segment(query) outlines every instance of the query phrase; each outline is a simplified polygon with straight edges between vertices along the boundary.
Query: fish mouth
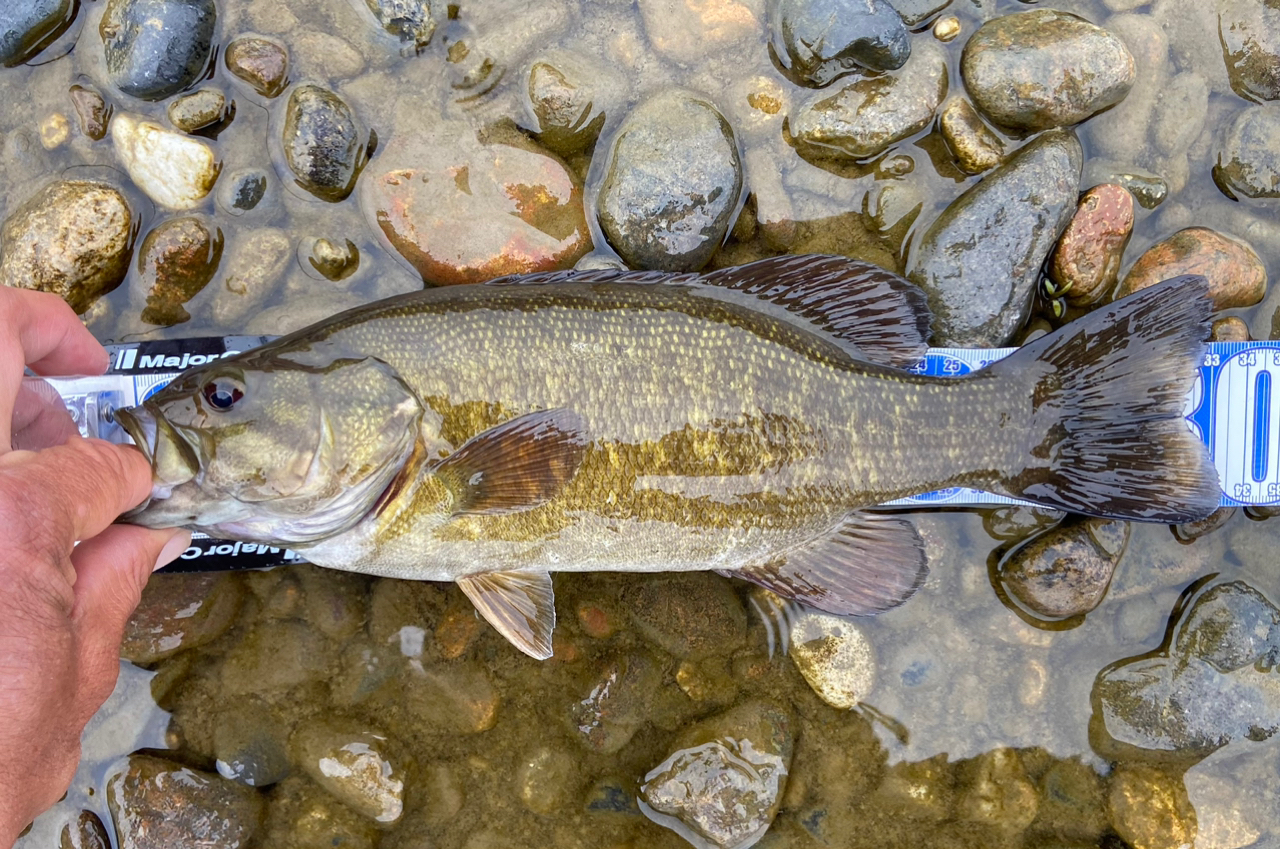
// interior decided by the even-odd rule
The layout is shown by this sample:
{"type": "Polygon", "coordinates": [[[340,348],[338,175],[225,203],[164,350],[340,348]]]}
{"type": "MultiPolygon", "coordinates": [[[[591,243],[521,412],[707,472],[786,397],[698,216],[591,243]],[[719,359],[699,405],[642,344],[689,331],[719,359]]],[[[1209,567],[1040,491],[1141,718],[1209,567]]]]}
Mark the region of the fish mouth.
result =
{"type": "Polygon", "coordinates": [[[151,502],[169,498],[174,488],[195,478],[200,468],[199,459],[190,443],[162,417],[157,416],[143,406],[139,406],[116,411],[117,420],[152,467],[152,492],[148,500],[125,516],[136,516],[147,509],[151,502]]]}

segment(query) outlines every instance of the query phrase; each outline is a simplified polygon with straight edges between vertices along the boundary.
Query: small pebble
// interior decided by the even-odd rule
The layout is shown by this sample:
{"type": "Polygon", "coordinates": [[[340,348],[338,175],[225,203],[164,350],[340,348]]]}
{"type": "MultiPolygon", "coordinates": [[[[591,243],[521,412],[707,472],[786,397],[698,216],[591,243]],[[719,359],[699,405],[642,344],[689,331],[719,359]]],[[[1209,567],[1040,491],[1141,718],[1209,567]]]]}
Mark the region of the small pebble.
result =
{"type": "Polygon", "coordinates": [[[848,619],[807,609],[794,618],[790,633],[790,656],[810,686],[825,702],[839,709],[850,709],[864,700],[874,687],[876,678],[876,663],[873,648],[861,631],[848,619]]]}
{"type": "Polygon", "coordinates": [[[225,54],[225,65],[233,76],[246,83],[261,96],[272,99],[280,94],[288,84],[289,58],[287,49],[276,40],[258,36],[239,36],[228,43],[225,54]]]}
{"type": "Polygon", "coordinates": [[[42,146],[47,150],[52,150],[62,145],[69,138],[70,126],[67,117],[57,111],[47,116],[40,124],[40,137],[42,146]]]}
{"type": "Polygon", "coordinates": [[[94,90],[78,85],[70,87],[69,93],[83,134],[96,141],[105,137],[112,112],[112,107],[106,103],[101,94],[94,90]]]}
{"type": "Polygon", "coordinates": [[[234,113],[234,103],[228,101],[223,93],[215,89],[206,88],[178,98],[172,101],[167,110],[168,119],[175,127],[188,133],[195,133],[212,129],[230,120],[234,113]]]}
{"type": "Polygon", "coordinates": [[[307,259],[309,265],[325,278],[335,282],[345,279],[353,274],[359,266],[360,256],[358,248],[351,240],[347,239],[340,244],[325,238],[319,238],[314,241],[307,259]]]}
{"type": "Polygon", "coordinates": [[[933,29],[933,35],[938,41],[946,43],[954,40],[961,33],[961,25],[959,19],[954,16],[949,15],[938,19],[935,23],[933,29]]]}

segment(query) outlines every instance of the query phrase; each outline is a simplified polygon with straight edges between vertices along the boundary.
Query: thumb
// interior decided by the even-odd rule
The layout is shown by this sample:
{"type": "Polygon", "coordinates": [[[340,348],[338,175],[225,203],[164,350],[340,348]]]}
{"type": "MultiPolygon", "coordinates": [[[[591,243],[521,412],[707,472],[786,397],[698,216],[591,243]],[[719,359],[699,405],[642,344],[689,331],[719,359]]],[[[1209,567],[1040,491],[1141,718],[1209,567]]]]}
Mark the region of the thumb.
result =
{"type": "MultiPolygon", "coordinates": [[[[190,543],[190,531],[154,530],[136,526],[111,525],[101,533],[77,546],[70,557],[76,572],[75,599],[72,616],[77,633],[84,681],[114,680],[113,670],[118,666],[119,650],[126,623],[139,602],[142,591],[154,570],[176,558],[190,543]]],[[[91,714],[111,691],[109,685],[99,701],[85,706],[91,714]]]]}

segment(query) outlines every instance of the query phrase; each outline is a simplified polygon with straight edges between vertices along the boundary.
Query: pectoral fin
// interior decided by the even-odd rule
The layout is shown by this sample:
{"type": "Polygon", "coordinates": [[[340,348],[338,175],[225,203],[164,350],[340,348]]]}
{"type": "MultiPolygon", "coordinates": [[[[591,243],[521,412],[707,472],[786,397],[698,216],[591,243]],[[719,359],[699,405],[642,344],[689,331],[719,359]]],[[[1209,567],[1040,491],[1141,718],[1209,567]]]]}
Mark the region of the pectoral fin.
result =
{"type": "Polygon", "coordinates": [[[586,451],[583,422],[577,414],[561,408],[522,415],[474,436],[441,462],[433,471],[454,494],[455,513],[501,513],[531,508],[555,496],[576,472],[586,451]]]}
{"type": "Polygon", "coordinates": [[[550,574],[545,571],[532,572],[499,572],[479,573],[458,578],[456,582],[486,620],[521,651],[540,661],[552,657],[552,634],[555,623],[554,595],[550,574]]]}
{"type": "Polygon", "coordinates": [[[921,586],[927,574],[927,561],[922,541],[912,525],[902,518],[881,514],[856,512],[849,515],[831,535],[791,551],[769,563],[721,573],[761,585],[784,597],[836,614],[847,615],[867,615],[885,611],[901,604],[921,586]]]}

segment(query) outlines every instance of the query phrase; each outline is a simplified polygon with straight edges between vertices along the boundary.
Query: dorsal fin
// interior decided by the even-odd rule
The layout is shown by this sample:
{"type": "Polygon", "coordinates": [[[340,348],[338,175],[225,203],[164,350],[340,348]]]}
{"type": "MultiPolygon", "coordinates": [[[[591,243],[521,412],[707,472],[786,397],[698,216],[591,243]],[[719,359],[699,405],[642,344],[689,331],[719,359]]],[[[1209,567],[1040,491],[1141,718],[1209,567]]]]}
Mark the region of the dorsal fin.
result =
{"type": "Polygon", "coordinates": [[[782,320],[825,334],[855,357],[887,366],[911,367],[924,357],[932,317],[923,292],[905,279],[872,264],[842,256],[820,255],[780,256],[701,274],[603,269],[516,275],[491,280],[487,285],[533,285],[571,282],[581,284],[616,283],[708,286],[710,291],[735,292],[750,297],[755,307],[782,320]]]}

